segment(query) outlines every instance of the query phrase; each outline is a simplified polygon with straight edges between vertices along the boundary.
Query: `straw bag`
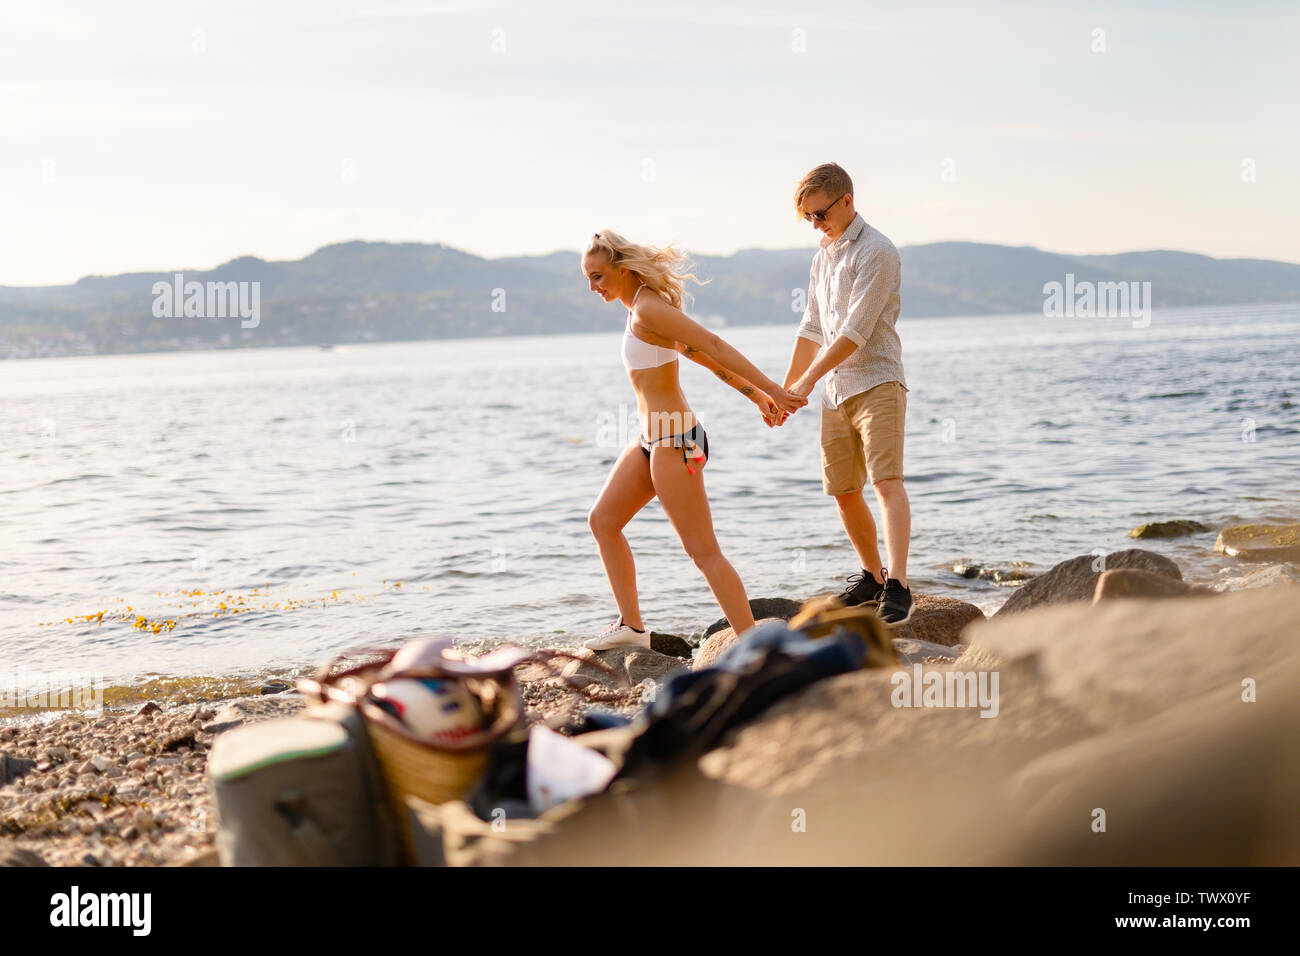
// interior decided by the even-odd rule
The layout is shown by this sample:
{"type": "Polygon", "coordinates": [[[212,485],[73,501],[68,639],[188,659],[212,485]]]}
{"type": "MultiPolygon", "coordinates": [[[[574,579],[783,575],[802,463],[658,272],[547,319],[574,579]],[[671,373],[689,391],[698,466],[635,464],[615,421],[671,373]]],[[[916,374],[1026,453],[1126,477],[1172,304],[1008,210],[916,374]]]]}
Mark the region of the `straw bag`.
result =
{"type": "Polygon", "coordinates": [[[488,747],[524,723],[525,706],[513,668],[524,662],[574,657],[564,652],[505,647],[479,658],[456,653],[448,640],[437,657],[425,656],[416,667],[394,665],[395,649],[363,649],[345,653],[321,668],[314,679],[299,679],[298,688],[308,700],[344,702],[356,708],[362,716],[371,747],[379,767],[391,813],[402,847],[404,862],[413,863],[416,858],[406,797],[413,796],[434,805],[460,799],[473,787],[488,764],[488,747]],[[460,682],[477,704],[482,717],[482,730],[457,739],[437,742],[424,741],[366,696],[376,682],[400,678],[430,678],[460,682]],[[362,654],[378,655],[372,659],[331,675],[334,666],[362,654]]]}

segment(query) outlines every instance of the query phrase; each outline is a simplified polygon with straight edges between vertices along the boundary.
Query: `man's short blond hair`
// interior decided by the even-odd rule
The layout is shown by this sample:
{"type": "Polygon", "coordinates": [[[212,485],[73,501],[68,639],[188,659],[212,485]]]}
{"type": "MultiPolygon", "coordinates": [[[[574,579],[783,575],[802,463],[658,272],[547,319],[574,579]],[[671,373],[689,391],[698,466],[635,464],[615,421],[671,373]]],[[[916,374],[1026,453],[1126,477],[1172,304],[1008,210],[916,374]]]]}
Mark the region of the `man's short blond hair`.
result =
{"type": "Polygon", "coordinates": [[[831,199],[853,192],[853,185],[850,176],[842,167],[835,163],[827,163],[818,166],[806,174],[799,183],[796,189],[794,200],[797,218],[802,218],[805,214],[802,201],[811,193],[822,190],[831,199]]]}

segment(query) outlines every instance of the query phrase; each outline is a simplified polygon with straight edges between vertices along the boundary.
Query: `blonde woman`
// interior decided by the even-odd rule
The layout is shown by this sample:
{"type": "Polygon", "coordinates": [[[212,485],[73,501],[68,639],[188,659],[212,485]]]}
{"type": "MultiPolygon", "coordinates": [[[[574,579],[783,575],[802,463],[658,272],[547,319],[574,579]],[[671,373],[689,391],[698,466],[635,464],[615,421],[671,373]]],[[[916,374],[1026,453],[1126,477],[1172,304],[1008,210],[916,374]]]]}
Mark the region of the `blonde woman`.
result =
{"type": "Polygon", "coordinates": [[[656,495],[688,554],[704,576],[724,615],[737,634],[755,625],[744,586],[716,540],[702,475],[709,456],[708,435],[695,419],[677,378],[679,353],[704,366],[755,403],[770,426],[808,402],[767,377],[732,346],[681,312],[685,279],[699,280],[686,270],[686,259],[677,249],[638,245],[609,230],[593,234],[580,263],[591,290],[607,302],[618,300],[629,310],[622,348],[623,360],[637,397],[641,435],[620,453],[588,517],[620,616],[599,635],[586,641],[586,647],[599,650],[622,646],[650,646],[650,631],[641,619],[632,552],[622,529],[656,495]]]}

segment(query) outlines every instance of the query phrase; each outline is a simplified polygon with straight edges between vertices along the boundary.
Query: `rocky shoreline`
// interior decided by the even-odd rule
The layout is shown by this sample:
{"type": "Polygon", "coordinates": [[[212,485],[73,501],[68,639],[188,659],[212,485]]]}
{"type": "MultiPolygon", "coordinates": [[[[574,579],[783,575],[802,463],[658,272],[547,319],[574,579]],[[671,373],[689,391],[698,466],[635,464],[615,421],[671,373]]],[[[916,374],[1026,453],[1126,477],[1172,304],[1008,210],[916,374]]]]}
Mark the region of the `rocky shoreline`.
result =
{"type": "MultiPolygon", "coordinates": [[[[0,865],[123,866],[216,865],[215,816],[205,777],[207,755],[216,736],[230,728],[297,712],[305,702],[295,690],[163,709],[149,702],[125,714],[75,715],[0,727],[0,865]]],[[[912,619],[892,631],[899,663],[951,666],[986,652],[971,646],[971,635],[1004,633],[1023,615],[1048,606],[1101,604],[1211,598],[1215,592],[1185,584],[1175,562],[1146,550],[1132,549],[1097,558],[1087,555],[1069,559],[1017,588],[1002,609],[988,620],[979,608],[956,599],[919,595],[912,619]]],[[[529,722],[558,726],[588,707],[632,713],[648,701],[665,678],[678,670],[708,666],[736,637],[721,621],[706,630],[698,648],[672,635],[657,636],[654,649],[623,649],[595,654],[586,650],[563,666],[524,663],[517,672],[529,722]]],[[[753,601],[756,619],[790,618],[801,604],[788,598],[753,601]]],[[[1260,581],[1295,598],[1300,592],[1287,574],[1260,581]]],[[[1277,533],[1266,539],[1255,533],[1271,549],[1289,545],[1277,533]]],[[[826,691],[813,688],[806,692],[812,699],[826,691]]]]}

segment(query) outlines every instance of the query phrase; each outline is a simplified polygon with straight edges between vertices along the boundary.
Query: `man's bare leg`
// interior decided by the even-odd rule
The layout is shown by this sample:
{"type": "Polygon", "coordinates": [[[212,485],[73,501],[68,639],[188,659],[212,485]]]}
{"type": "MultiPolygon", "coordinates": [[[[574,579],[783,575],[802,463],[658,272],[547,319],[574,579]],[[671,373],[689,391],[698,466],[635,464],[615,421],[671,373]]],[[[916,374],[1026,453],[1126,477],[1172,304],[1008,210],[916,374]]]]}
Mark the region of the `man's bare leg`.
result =
{"type": "Polygon", "coordinates": [[[873,483],[882,512],[886,550],[889,557],[888,569],[890,576],[897,579],[904,587],[908,587],[907,578],[907,561],[910,542],[910,502],[902,479],[889,479],[873,483]]]}
{"type": "Polygon", "coordinates": [[[860,490],[835,497],[842,523],[864,569],[870,571],[877,582],[883,584],[880,575],[882,564],[877,537],[877,528],[866,502],[863,492],[860,490]]]}

